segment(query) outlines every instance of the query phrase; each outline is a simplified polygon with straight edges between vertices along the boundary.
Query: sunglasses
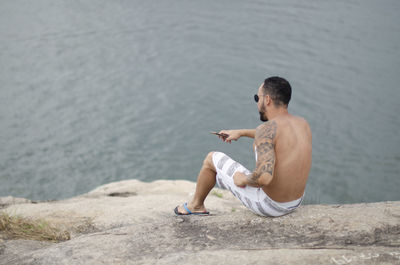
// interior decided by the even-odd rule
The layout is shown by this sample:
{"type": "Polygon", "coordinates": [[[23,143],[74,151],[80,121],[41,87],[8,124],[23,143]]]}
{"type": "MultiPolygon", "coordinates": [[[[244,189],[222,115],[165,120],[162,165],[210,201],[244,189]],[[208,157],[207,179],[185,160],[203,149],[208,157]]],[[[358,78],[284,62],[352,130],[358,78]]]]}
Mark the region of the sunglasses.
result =
{"type": "MultiPolygon", "coordinates": [[[[257,104],[260,98],[256,93],[254,96],[254,99],[257,104]]],[[[260,95],[263,96],[267,96],[265,95],[260,95]]]]}

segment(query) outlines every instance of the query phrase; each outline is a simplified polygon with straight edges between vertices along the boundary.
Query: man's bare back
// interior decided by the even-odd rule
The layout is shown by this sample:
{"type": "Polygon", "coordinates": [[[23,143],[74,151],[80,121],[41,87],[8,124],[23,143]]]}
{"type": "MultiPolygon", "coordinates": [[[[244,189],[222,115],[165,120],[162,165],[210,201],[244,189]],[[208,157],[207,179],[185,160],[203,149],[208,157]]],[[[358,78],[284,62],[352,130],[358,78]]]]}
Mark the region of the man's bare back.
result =
{"type": "MultiPolygon", "coordinates": [[[[288,202],[299,198],[303,195],[311,166],[312,140],[311,130],[308,124],[303,118],[294,116],[289,114],[280,115],[269,121],[260,125],[256,130],[264,133],[256,133],[255,138],[255,145],[258,153],[262,150],[262,144],[265,140],[259,138],[271,131],[275,131],[272,140],[273,150],[275,158],[272,178],[269,184],[261,187],[267,195],[277,202],[288,202]]],[[[262,155],[257,153],[257,159],[263,159],[262,155]]],[[[257,163],[262,163],[262,161],[257,161],[257,163]]]]}

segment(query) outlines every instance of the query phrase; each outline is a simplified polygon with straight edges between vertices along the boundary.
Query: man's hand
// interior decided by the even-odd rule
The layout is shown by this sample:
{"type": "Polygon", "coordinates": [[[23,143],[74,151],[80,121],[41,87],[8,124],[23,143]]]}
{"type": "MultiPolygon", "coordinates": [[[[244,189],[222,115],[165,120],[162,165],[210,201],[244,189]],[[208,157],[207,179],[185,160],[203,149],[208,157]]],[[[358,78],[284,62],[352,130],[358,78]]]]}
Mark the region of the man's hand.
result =
{"type": "Polygon", "coordinates": [[[241,130],[222,130],[218,133],[227,135],[229,136],[225,138],[225,137],[220,136],[218,137],[224,141],[224,142],[231,143],[232,140],[236,141],[242,136],[241,134],[241,130]]]}
{"type": "Polygon", "coordinates": [[[241,172],[237,171],[234,175],[233,177],[235,185],[242,188],[246,187],[247,183],[248,177],[247,175],[241,172]]]}

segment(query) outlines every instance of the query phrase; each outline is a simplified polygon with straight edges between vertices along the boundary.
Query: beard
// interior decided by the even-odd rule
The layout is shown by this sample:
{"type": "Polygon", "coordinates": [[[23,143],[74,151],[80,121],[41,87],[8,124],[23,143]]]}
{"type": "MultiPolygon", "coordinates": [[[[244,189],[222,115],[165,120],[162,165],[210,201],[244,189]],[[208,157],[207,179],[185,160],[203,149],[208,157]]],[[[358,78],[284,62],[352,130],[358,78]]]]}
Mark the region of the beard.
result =
{"type": "Polygon", "coordinates": [[[260,119],[261,121],[266,122],[268,121],[268,119],[265,108],[264,104],[262,104],[261,109],[260,111],[259,109],[260,119]]]}
{"type": "Polygon", "coordinates": [[[267,117],[265,112],[259,112],[260,116],[260,120],[264,122],[267,122],[268,121],[268,117],[267,117]]]}

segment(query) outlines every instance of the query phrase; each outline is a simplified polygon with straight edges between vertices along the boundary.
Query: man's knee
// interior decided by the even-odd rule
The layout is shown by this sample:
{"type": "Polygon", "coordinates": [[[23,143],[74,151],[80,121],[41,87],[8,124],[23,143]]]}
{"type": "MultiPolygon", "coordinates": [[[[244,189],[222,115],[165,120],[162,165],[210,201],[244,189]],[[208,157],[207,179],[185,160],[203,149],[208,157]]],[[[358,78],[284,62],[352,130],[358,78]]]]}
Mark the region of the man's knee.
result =
{"type": "Polygon", "coordinates": [[[215,171],[215,169],[213,161],[213,156],[214,152],[209,152],[203,162],[203,165],[215,171]]]}

